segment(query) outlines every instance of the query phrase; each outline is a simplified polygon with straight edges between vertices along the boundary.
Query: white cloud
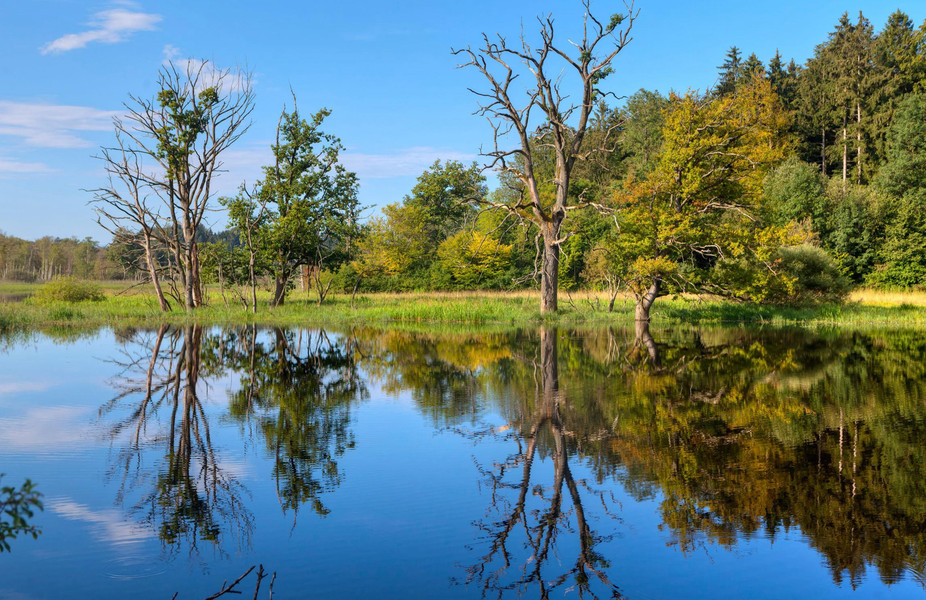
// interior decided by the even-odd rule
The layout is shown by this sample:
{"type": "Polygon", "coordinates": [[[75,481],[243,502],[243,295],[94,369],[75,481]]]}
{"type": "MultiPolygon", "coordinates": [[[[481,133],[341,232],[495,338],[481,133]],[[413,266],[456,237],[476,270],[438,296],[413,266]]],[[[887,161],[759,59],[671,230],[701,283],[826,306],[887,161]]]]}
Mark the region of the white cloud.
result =
{"type": "Polygon", "coordinates": [[[175,68],[180,75],[196,79],[196,91],[209,87],[216,87],[228,94],[240,92],[249,87],[253,87],[255,82],[252,75],[243,69],[219,69],[213,62],[191,58],[183,58],[181,49],[169,44],[163,48],[163,66],[175,68]]]}
{"type": "Polygon", "coordinates": [[[90,147],[95,145],[74,133],[84,131],[103,131],[112,129],[112,119],[119,113],[87,107],[4,101],[0,101],[0,136],[20,137],[27,145],[40,147],[67,148],[90,147]]]}
{"type": "Polygon", "coordinates": [[[54,171],[49,166],[42,163],[30,162],[25,162],[0,158],[0,175],[11,174],[24,174],[49,172],[54,171]]]}
{"type": "Polygon", "coordinates": [[[4,451],[38,453],[45,452],[59,452],[65,447],[88,447],[92,437],[89,414],[91,410],[85,407],[59,406],[30,408],[20,417],[0,419],[0,437],[3,441],[4,451]]]}
{"type": "Polygon", "coordinates": [[[66,498],[52,498],[47,501],[46,506],[57,515],[69,520],[86,522],[92,526],[94,535],[100,541],[117,546],[136,544],[152,538],[154,534],[140,525],[125,521],[121,513],[115,509],[99,510],[93,510],[86,505],[78,503],[66,498]]]}
{"type": "MultiPolygon", "coordinates": [[[[15,394],[31,392],[41,392],[49,389],[54,386],[48,382],[30,381],[14,381],[12,382],[0,382],[0,395],[9,394],[15,394]]],[[[0,172],[4,171],[2,167],[3,162],[0,158],[0,172]]]]}
{"type": "Polygon", "coordinates": [[[96,13],[90,23],[91,29],[82,32],[67,34],[47,44],[41,48],[41,54],[60,53],[82,48],[91,42],[110,43],[117,43],[126,41],[129,35],[138,31],[146,31],[153,30],[162,19],[160,15],[140,12],[126,8],[114,8],[96,13]]]}
{"type": "Polygon", "coordinates": [[[386,154],[373,154],[348,151],[342,155],[342,161],[346,168],[357,173],[360,179],[376,179],[419,175],[437,160],[455,160],[467,163],[476,159],[476,155],[449,150],[443,150],[431,147],[410,147],[386,154]]]}

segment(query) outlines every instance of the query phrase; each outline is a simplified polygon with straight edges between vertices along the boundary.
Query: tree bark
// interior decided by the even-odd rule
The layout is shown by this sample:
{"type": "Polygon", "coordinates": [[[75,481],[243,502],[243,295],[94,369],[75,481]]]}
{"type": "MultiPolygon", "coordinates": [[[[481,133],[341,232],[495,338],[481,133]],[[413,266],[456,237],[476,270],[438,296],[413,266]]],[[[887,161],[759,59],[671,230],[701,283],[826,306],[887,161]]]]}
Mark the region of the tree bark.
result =
{"type": "Polygon", "coordinates": [[[857,114],[857,128],[858,126],[857,135],[857,184],[861,185],[862,169],[862,154],[861,111],[860,102],[857,102],[856,108],[857,114]]]}
{"type": "Polygon", "coordinates": [[[156,268],[156,264],[152,253],[150,236],[144,235],[144,245],[145,257],[149,272],[150,277],[155,290],[161,312],[166,312],[170,309],[162,290],[156,268]]]}
{"type": "Polygon", "coordinates": [[[847,166],[848,154],[847,129],[846,118],[844,114],[843,121],[842,137],[843,147],[842,176],[843,186],[845,186],[847,179],[847,166]]]}
{"type": "Polygon", "coordinates": [[[821,126],[821,174],[825,177],[827,172],[826,167],[826,128],[821,126]]]}
{"type": "Polygon", "coordinates": [[[192,284],[194,303],[196,307],[204,306],[204,293],[202,287],[201,270],[199,258],[198,243],[193,239],[191,250],[191,274],[190,278],[192,284]]]}
{"type": "Polygon", "coordinates": [[[652,305],[659,294],[661,282],[659,279],[655,279],[647,291],[642,296],[638,297],[635,312],[635,320],[648,322],[650,319],[650,310],[652,305]]]}
{"type": "Polygon", "coordinates": [[[552,224],[545,223],[546,227],[543,232],[543,248],[541,282],[541,313],[555,313],[558,309],[558,274],[560,247],[555,243],[556,239],[552,224]]]}
{"type": "Polygon", "coordinates": [[[283,305],[285,301],[286,291],[286,287],[288,280],[286,277],[275,276],[275,287],[273,301],[273,305],[274,307],[283,305]]]}

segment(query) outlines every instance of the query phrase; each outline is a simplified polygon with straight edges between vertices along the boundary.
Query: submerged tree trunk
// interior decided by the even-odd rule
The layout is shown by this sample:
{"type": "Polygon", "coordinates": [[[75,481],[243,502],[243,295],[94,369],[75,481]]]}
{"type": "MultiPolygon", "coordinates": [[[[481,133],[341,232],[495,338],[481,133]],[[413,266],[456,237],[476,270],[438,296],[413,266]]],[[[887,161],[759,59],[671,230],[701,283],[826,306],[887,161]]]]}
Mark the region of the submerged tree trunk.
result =
{"type": "Polygon", "coordinates": [[[648,320],[637,320],[635,324],[635,345],[645,348],[653,366],[658,366],[659,362],[659,358],[658,347],[650,332],[648,320]]]}
{"type": "Polygon", "coordinates": [[[543,395],[543,405],[549,409],[556,402],[559,390],[558,369],[558,330],[553,328],[540,327],[541,367],[543,395]]]}
{"type": "Polygon", "coordinates": [[[650,319],[650,310],[652,305],[659,294],[661,282],[659,279],[655,279],[647,291],[642,295],[638,297],[635,312],[635,320],[648,322],[650,319]]]}

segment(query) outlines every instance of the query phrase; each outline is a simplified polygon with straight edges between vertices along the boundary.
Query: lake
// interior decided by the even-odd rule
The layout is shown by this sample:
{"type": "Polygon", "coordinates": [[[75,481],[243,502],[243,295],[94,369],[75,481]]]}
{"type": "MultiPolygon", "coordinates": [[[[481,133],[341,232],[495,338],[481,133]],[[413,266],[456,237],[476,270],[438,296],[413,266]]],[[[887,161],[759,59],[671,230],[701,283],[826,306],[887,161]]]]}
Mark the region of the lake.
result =
{"type": "Polygon", "coordinates": [[[908,330],[690,328],[478,330],[461,327],[333,330],[164,326],[158,329],[57,330],[0,337],[0,468],[5,486],[33,480],[46,505],[31,521],[42,530],[38,538],[19,536],[0,557],[0,598],[205,598],[256,563],[275,573],[274,598],[893,598],[924,597],[926,583],[926,335],[908,330]]]}

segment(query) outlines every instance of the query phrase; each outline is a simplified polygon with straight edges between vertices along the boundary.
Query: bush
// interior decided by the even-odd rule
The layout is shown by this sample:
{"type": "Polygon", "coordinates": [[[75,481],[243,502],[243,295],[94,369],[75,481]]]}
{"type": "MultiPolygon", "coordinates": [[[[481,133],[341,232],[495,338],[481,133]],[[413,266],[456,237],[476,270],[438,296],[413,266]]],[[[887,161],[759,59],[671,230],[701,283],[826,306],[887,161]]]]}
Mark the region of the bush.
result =
{"type": "Polygon", "coordinates": [[[38,304],[48,304],[59,302],[77,303],[87,301],[102,301],[105,297],[104,292],[100,286],[92,282],[82,281],[69,277],[56,279],[41,286],[31,300],[38,304]]]}
{"type": "Polygon", "coordinates": [[[827,302],[841,302],[850,291],[850,284],[847,278],[841,273],[838,265],[831,255],[821,248],[807,244],[780,248],[778,252],[779,281],[783,284],[774,286],[769,292],[767,299],[775,303],[800,304],[827,302]]]}

